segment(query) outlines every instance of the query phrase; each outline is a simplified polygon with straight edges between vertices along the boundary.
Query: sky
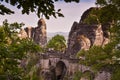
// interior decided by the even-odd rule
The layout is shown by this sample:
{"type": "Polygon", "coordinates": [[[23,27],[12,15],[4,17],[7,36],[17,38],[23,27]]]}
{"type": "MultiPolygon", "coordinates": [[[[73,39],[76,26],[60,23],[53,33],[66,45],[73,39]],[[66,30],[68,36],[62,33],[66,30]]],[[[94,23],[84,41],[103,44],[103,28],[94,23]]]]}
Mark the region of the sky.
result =
{"type": "MultiPolygon", "coordinates": [[[[71,28],[74,21],[79,22],[82,14],[83,14],[83,12],[91,7],[95,7],[95,0],[80,0],[80,3],[73,3],[75,2],[70,3],[66,3],[62,1],[60,2],[56,2],[55,4],[55,8],[57,9],[61,9],[62,14],[66,17],[61,17],[53,18],[55,17],[50,17],[50,19],[48,20],[44,18],[46,22],[47,28],[47,32],[69,32],[71,28]]],[[[35,13],[32,13],[28,15],[24,14],[23,16],[21,13],[21,11],[16,8],[11,6],[12,5],[5,4],[5,6],[6,6],[16,12],[14,13],[16,14],[8,15],[0,15],[0,25],[2,25],[2,22],[6,19],[7,19],[9,23],[17,22],[20,23],[22,22],[26,25],[23,27],[33,26],[31,27],[36,27],[37,25],[37,23],[39,19],[35,13]]]]}

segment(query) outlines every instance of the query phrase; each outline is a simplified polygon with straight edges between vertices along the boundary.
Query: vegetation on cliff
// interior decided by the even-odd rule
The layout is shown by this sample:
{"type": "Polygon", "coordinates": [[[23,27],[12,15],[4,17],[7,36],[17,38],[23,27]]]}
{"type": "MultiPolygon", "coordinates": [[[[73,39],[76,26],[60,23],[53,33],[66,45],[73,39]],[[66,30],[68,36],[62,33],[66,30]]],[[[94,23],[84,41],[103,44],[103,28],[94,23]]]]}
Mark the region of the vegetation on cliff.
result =
{"type": "MultiPolygon", "coordinates": [[[[17,35],[18,33],[18,29],[20,29],[21,28],[23,24],[14,23],[10,24],[9,24],[6,19],[3,23],[4,24],[0,26],[0,79],[3,80],[22,80],[26,77],[25,70],[23,69],[27,69],[25,67],[25,65],[24,65],[20,62],[24,59],[28,60],[30,53],[35,53],[41,51],[42,49],[32,41],[29,39],[19,39],[17,35]],[[20,67],[21,66],[23,67],[20,67]]],[[[34,64],[30,65],[33,66],[34,66],[34,64]]],[[[29,60],[28,63],[30,62],[29,60]]]]}
{"type": "Polygon", "coordinates": [[[120,71],[119,73],[120,65],[120,51],[119,47],[120,41],[120,14],[119,16],[120,12],[120,9],[119,0],[96,0],[97,7],[98,6],[99,6],[98,10],[92,10],[90,16],[89,14],[87,19],[85,19],[86,22],[91,23],[96,21],[99,24],[106,24],[106,23],[110,25],[109,30],[108,28],[109,34],[109,36],[110,42],[104,46],[95,46],[91,47],[88,51],[83,50],[79,51],[78,55],[80,58],[80,56],[84,57],[84,60],[81,60],[80,63],[85,65],[90,66],[94,69],[98,71],[104,70],[109,72],[113,74],[112,75],[111,80],[119,80],[120,78],[120,71]]]}
{"type": "Polygon", "coordinates": [[[63,52],[65,52],[66,48],[66,41],[64,37],[65,36],[59,35],[54,35],[56,36],[52,37],[51,41],[50,39],[47,45],[47,48],[53,50],[63,52]]]}
{"type": "MultiPolygon", "coordinates": [[[[79,56],[85,57],[84,60],[81,60],[80,63],[85,65],[90,66],[94,69],[100,71],[100,70],[104,70],[108,71],[112,73],[112,80],[119,80],[120,78],[120,71],[119,73],[120,67],[120,50],[118,44],[120,44],[120,14],[120,1],[118,0],[96,0],[96,4],[99,8],[98,7],[99,11],[93,11],[92,14],[94,15],[88,15],[88,18],[84,20],[89,23],[93,23],[104,24],[108,23],[111,27],[109,29],[110,35],[110,42],[103,47],[99,46],[94,46],[89,49],[91,50],[86,51],[82,50],[78,53],[78,57],[79,56]]],[[[0,25],[0,79],[5,80],[19,80],[28,79],[28,80],[37,78],[36,75],[30,76],[35,73],[33,72],[31,72],[31,68],[33,69],[37,67],[36,66],[32,67],[32,66],[36,64],[38,57],[36,60],[36,55],[31,53],[36,53],[39,51],[41,51],[41,48],[29,39],[22,39],[22,40],[17,37],[17,29],[21,29],[19,28],[23,25],[18,23],[8,24],[6,20],[1,27],[0,25]],[[20,63],[23,59],[24,58],[28,60],[28,65],[26,66],[22,65],[23,68],[20,67],[20,63]],[[36,62],[31,62],[33,60],[36,62]],[[32,55],[32,57],[29,56],[32,55]],[[27,70],[26,68],[27,66],[27,70]]],[[[54,16],[55,18],[57,13],[58,15],[59,16],[64,16],[59,12],[61,11],[60,9],[56,11],[54,8],[54,2],[51,0],[44,0],[46,1],[41,0],[37,1],[38,0],[22,0],[24,1],[16,0],[0,0],[0,2],[5,2],[12,5],[17,7],[18,9],[21,8],[22,8],[22,13],[25,14],[25,13],[28,14],[31,12],[33,12],[37,11],[37,14],[39,18],[42,13],[46,18],[49,18],[49,16],[54,16]],[[44,3],[41,5],[39,4],[44,3]],[[30,5],[25,5],[28,4],[30,5]]],[[[47,47],[50,48],[54,48],[54,50],[63,51],[64,51],[66,47],[65,43],[65,39],[61,36],[58,35],[57,37],[53,37],[52,40],[49,41],[47,47]]],[[[0,4],[0,14],[4,15],[5,13],[8,14],[14,13],[13,11],[5,7],[4,5],[0,4]]],[[[65,2],[69,2],[74,1],[79,2],[79,0],[64,0],[65,2]]],[[[35,72],[37,72],[36,68],[35,70],[35,72]]],[[[56,0],[54,1],[58,1],[60,0],[56,0]]]]}

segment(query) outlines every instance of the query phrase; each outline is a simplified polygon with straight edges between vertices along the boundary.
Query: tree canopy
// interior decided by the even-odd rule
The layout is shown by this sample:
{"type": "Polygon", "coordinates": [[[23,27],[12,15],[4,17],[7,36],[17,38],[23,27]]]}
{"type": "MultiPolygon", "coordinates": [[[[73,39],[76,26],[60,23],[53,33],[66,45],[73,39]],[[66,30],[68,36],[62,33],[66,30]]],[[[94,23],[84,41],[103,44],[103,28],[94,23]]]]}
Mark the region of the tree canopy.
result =
{"type": "Polygon", "coordinates": [[[56,35],[48,42],[47,47],[48,49],[52,49],[56,51],[64,52],[66,49],[66,41],[64,37],[65,36],[60,35],[56,35]]]}
{"type": "Polygon", "coordinates": [[[24,71],[22,67],[20,67],[21,61],[24,59],[22,58],[26,58],[30,53],[34,53],[38,52],[42,50],[40,47],[41,46],[39,46],[32,41],[28,39],[19,39],[18,35],[17,37],[18,31],[16,30],[21,28],[23,24],[19,24],[15,22],[15,23],[10,24],[6,21],[4,21],[2,26],[0,26],[0,79],[3,80],[23,80],[23,78],[27,75],[23,73],[25,72],[24,71]]]}
{"type": "Polygon", "coordinates": [[[22,14],[29,14],[31,11],[32,13],[35,12],[36,13],[39,18],[41,15],[44,15],[48,20],[50,16],[54,16],[56,19],[57,16],[56,15],[60,16],[58,17],[64,17],[62,13],[60,13],[61,9],[55,10],[55,8],[54,3],[58,1],[63,1],[68,3],[69,2],[78,2],[81,0],[0,0],[0,13],[1,15],[8,14],[12,14],[15,12],[3,5],[5,4],[2,4],[3,2],[11,5],[17,7],[17,8],[22,10],[22,14]]]}
{"type": "MultiPolygon", "coordinates": [[[[93,19],[91,20],[98,20],[98,22],[96,23],[103,25],[107,23],[107,25],[109,25],[108,31],[109,33],[109,39],[110,39],[109,43],[104,46],[92,46],[88,51],[82,50],[81,49],[79,53],[78,51],[78,56],[81,57],[85,58],[81,60],[80,59],[80,63],[88,66],[91,66],[92,69],[99,71],[110,71],[108,72],[112,73],[111,78],[111,80],[119,80],[120,78],[120,71],[119,73],[120,67],[120,50],[118,45],[120,44],[120,14],[119,16],[120,12],[120,1],[118,0],[96,0],[96,5],[98,6],[97,10],[91,11],[92,15],[89,15],[87,20],[89,22],[90,22],[92,17],[93,19]]],[[[105,25],[104,27],[106,27],[105,25]]]]}

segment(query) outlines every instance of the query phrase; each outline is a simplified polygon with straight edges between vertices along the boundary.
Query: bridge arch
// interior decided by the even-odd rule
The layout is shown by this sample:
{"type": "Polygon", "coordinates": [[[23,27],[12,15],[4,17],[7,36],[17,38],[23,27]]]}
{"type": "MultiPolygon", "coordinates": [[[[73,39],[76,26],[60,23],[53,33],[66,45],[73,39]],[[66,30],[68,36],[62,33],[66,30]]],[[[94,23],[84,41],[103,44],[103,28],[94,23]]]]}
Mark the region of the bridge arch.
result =
{"type": "Polygon", "coordinates": [[[64,62],[62,61],[58,61],[56,64],[55,71],[56,75],[56,79],[59,80],[63,80],[63,79],[66,73],[67,69],[67,68],[64,62]]]}

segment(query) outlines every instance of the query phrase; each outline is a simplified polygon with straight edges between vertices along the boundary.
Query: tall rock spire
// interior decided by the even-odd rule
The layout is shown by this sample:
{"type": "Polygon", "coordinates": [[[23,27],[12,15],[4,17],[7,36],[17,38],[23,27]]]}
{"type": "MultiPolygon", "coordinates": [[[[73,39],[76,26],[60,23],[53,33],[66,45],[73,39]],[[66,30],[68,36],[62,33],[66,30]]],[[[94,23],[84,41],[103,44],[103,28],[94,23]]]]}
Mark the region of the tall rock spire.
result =
{"type": "Polygon", "coordinates": [[[38,44],[42,46],[44,46],[47,42],[46,28],[46,24],[44,19],[42,17],[39,21],[38,19],[38,26],[35,28],[33,40],[38,44]]]}
{"type": "Polygon", "coordinates": [[[19,34],[19,37],[22,38],[28,38],[32,39],[35,43],[41,45],[39,46],[43,46],[46,45],[47,41],[46,27],[46,24],[44,19],[42,17],[39,21],[38,19],[37,27],[33,28],[35,27],[27,27],[23,29],[25,30],[21,30],[19,34]],[[26,34],[25,35],[25,33],[26,33],[26,34]]]}
{"type": "Polygon", "coordinates": [[[96,46],[103,46],[109,42],[109,33],[108,35],[109,24],[100,24],[95,22],[91,24],[88,24],[83,21],[88,17],[88,15],[92,14],[91,11],[93,10],[97,10],[95,11],[99,10],[99,9],[95,7],[95,8],[93,7],[91,8],[90,8],[84,12],[82,16],[81,15],[81,20],[80,20],[78,24],[78,22],[74,22],[72,26],[70,33],[69,31],[68,43],[68,47],[66,53],[70,54],[69,55],[74,57],[79,51],[83,49],[86,50],[87,50],[91,47],[95,45],[96,46]]]}

